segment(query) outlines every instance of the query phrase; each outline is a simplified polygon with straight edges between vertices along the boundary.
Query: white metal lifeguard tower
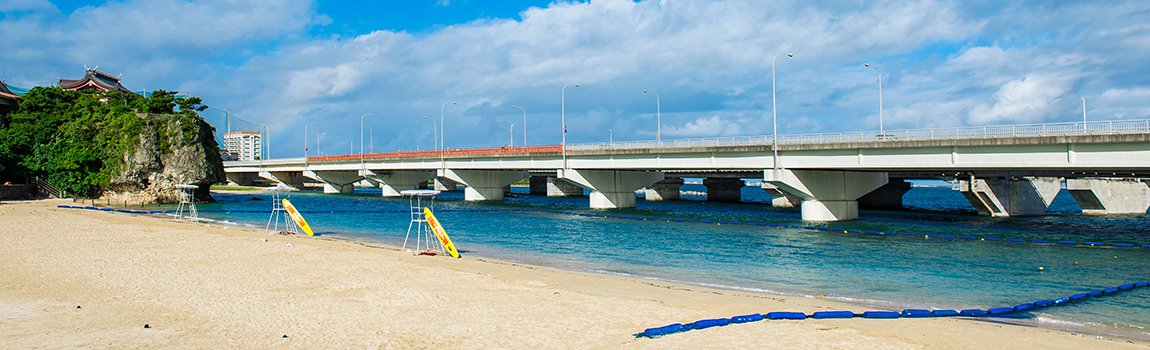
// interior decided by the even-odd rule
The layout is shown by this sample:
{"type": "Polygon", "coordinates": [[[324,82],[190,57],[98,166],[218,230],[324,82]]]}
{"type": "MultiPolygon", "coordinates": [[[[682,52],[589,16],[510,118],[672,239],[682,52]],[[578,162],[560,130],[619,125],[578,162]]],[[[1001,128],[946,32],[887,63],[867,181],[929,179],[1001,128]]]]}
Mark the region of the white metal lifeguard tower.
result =
{"type": "Polygon", "coordinates": [[[400,194],[409,197],[410,218],[411,218],[402,249],[404,251],[410,251],[416,254],[433,253],[444,253],[447,251],[437,239],[433,239],[434,234],[428,226],[424,208],[433,208],[435,196],[441,193],[440,191],[432,190],[403,190],[400,194]],[[413,228],[416,231],[416,236],[414,241],[415,247],[414,251],[406,249],[413,228]]]}
{"type": "Polygon", "coordinates": [[[185,210],[187,210],[187,215],[190,220],[194,222],[198,222],[198,214],[195,203],[194,191],[200,187],[196,185],[184,184],[179,184],[175,186],[180,192],[180,200],[175,214],[177,221],[183,221],[185,210]]]}
{"type": "Polygon", "coordinates": [[[286,232],[295,233],[299,233],[301,230],[295,222],[289,218],[287,213],[283,205],[283,198],[285,193],[293,191],[293,188],[281,185],[276,186],[266,190],[271,193],[272,199],[272,209],[265,230],[274,233],[286,232]],[[280,221],[283,220],[284,229],[280,231],[280,221]]]}

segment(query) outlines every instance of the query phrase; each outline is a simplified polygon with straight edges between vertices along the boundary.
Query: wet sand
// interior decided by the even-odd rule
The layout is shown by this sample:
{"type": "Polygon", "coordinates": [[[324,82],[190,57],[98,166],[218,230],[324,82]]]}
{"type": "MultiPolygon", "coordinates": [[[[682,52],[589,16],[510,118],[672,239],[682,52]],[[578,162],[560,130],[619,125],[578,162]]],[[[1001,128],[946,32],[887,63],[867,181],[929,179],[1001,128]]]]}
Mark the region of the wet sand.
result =
{"type": "Polygon", "coordinates": [[[1047,349],[1150,348],[1150,343],[1045,329],[956,318],[939,319],[763,321],[675,334],[656,339],[635,339],[632,334],[654,326],[767,311],[860,310],[831,300],[711,289],[652,280],[565,271],[482,259],[415,256],[392,247],[312,237],[274,235],[263,231],[171,221],[159,217],[56,208],[71,201],[0,202],[0,336],[5,348],[608,348],[692,348],[781,347],[801,349],[924,349],[1042,348],[1047,349]]]}

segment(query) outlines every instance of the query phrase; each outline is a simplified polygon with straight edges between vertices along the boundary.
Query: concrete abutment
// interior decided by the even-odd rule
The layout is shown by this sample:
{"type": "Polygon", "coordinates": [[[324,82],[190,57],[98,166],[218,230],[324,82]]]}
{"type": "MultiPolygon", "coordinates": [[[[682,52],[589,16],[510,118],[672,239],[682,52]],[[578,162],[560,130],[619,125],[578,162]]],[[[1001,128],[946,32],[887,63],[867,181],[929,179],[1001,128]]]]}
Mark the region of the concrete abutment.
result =
{"type": "Polygon", "coordinates": [[[624,208],[634,207],[636,203],[636,190],[649,186],[664,179],[663,172],[643,171],[597,170],[567,169],[559,169],[557,173],[559,178],[570,181],[590,190],[590,207],[597,209],[624,208]]]}

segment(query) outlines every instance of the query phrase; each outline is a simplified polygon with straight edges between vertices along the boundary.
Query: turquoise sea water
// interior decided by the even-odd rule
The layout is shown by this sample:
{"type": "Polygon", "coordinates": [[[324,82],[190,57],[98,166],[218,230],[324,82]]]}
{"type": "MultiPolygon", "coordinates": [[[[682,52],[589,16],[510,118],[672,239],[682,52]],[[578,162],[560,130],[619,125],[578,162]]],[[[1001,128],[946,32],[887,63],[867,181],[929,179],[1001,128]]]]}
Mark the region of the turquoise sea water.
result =
{"type": "MultiPolygon", "coordinates": [[[[526,188],[513,188],[514,195],[500,202],[465,202],[460,191],[444,193],[434,201],[437,215],[463,254],[567,269],[661,279],[718,287],[833,298],[860,304],[853,312],[872,309],[933,308],[957,309],[1005,307],[1041,299],[1051,299],[1122,284],[1150,280],[1150,248],[1107,248],[1009,242],[1008,238],[1150,244],[1150,215],[1082,216],[1074,200],[1064,191],[1054,201],[1047,216],[1026,218],[993,218],[977,216],[961,194],[948,188],[913,188],[904,198],[907,211],[863,211],[860,220],[814,225],[825,228],[898,233],[885,235],[767,227],[753,224],[803,225],[798,209],[776,209],[762,203],[771,198],[755,187],[743,188],[744,201],[761,203],[721,204],[689,200],[656,202],[638,201],[636,209],[596,210],[587,208],[587,197],[549,197],[526,194],[526,188]],[[988,239],[964,239],[962,235],[988,239]]],[[[378,190],[359,190],[353,195],[330,195],[308,192],[289,195],[317,232],[327,237],[402,245],[409,221],[407,198],[380,198],[378,190]]],[[[1017,322],[1150,339],[1150,289],[1141,289],[1063,307],[1041,309],[1031,318],[1017,322]]],[[[217,203],[200,205],[201,216],[263,227],[271,207],[268,194],[216,194],[217,203]]],[[[705,191],[704,186],[687,184],[683,191],[705,191]]],[[[775,311],[817,311],[813,310],[745,310],[749,313],[775,311]]],[[[667,320],[651,320],[655,327],[667,320]]]]}

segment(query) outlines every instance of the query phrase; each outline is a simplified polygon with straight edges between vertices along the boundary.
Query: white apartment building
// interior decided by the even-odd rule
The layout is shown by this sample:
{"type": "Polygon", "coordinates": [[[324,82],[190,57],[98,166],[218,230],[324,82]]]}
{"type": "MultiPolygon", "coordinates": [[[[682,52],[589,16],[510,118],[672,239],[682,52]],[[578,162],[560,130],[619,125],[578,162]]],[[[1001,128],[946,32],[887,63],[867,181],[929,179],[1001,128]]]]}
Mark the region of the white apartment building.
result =
{"type": "Polygon", "coordinates": [[[260,132],[254,131],[234,131],[225,133],[224,138],[226,151],[238,155],[238,160],[243,161],[259,160],[261,156],[262,145],[260,132]]]}

